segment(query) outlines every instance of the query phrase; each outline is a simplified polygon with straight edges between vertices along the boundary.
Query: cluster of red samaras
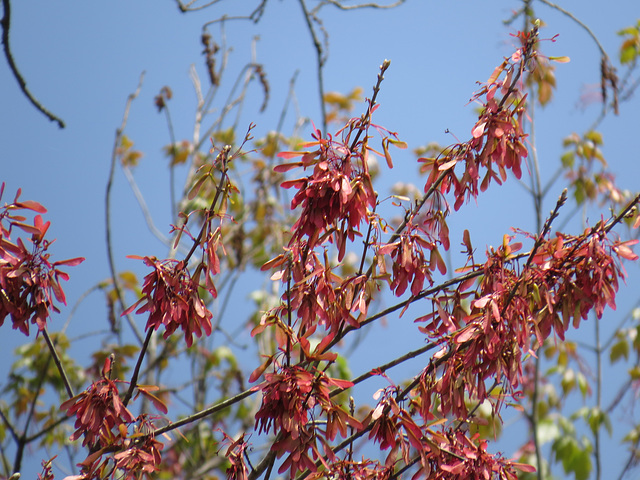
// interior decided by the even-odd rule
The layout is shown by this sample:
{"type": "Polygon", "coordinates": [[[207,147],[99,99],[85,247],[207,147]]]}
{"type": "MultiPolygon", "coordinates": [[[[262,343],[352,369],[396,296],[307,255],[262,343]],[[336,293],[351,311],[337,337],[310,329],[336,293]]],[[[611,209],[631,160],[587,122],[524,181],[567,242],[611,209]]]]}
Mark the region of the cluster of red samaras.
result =
{"type": "MultiPolygon", "coordinates": [[[[458,426],[446,425],[447,418],[466,419],[470,396],[476,402],[491,400],[496,413],[507,395],[514,395],[523,381],[522,355],[554,333],[562,339],[571,322],[576,326],[592,309],[600,317],[606,304],[614,308],[619,279],[625,275],[619,259],[637,260],[628,242],[610,241],[604,222],[580,235],[537,239],[524,268],[518,268],[515,253],[521,247],[506,236],[501,248],[488,252],[486,263],[468,265],[468,271],[478,273],[442,288],[431,298],[432,312],[419,318],[420,329],[439,349],[408,390],[393,386],[378,392],[378,405],[361,421],[338,404],[335,394],[352,386],[352,382],[331,378],[318,366],[337,357],[330,349],[347,331],[358,328],[367,315],[369,302],[385,280],[394,294],[423,295],[425,282],[433,285],[433,271],[446,272],[439,248],[449,249],[444,196],[453,192],[455,210],[487,188],[492,180],[501,183],[510,171],[519,179],[527,152],[522,122],[526,99],[519,89],[522,74],[535,54],[536,32],[518,35],[523,45],[497,69],[473,99],[483,105],[469,141],[446,148],[438,158],[420,158],[427,176],[425,191],[431,198],[406,214],[403,226],[385,243],[386,223],[375,213],[378,201],[368,166],[371,127],[383,135],[383,153],[390,165],[389,144],[403,146],[395,134],[369,122],[375,106],[363,117],[351,121],[333,137],[314,130],[314,141],[301,147],[306,151],[282,153],[280,157],[301,159],[274,167],[280,174],[299,167],[311,172],[281,185],[296,190],[291,206],[301,210],[285,252],[266,264],[263,269],[279,268],[272,278],[281,280],[285,287],[281,305],[265,314],[254,335],[274,327],[279,350],[254,372],[250,380],[265,379],[254,388],[262,392],[262,403],[256,415],[256,432],[276,435],[271,449],[282,461],[279,473],[310,472],[308,478],[384,478],[398,470],[398,463],[418,468],[417,476],[445,479],[517,478],[515,470],[533,471],[530,467],[487,453],[485,440],[467,436],[458,426]],[[347,244],[363,236],[365,250],[376,258],[367,272],[360,269],[343,279],[335,272],[326,250],[334,248],[339,262],[345,258],[347,244]],[[385,461],[355,460],[335,447],[335,439],[367,434],[384,450],[390,451],[385,461]],[[503,385],[502,395],[493,399],[487,382],[503,385]],[[463,298],[471,300],[468,311],[458,307],[463,298]]],[[[83,259],[49,263],[45,236],[48,225],[37,215],[32,226],[12,212],[21,209],[45,212],[37,203],[16,200],[0,213],[3,224],[0,234],[0,325],[9,314],[15,327],[28,334],[30,320],[43,330],[54,300],[65,302],[59,280],[68,277],[56,267],[79,264],[83,259]],[[18,228],[32,235],[32,247],[10,242],[11,228],[18,228]]],[[[120,399],[116,381],[109,378],[108,371],[85,391],[62,405],[77,420],[72,440],[81,439],[92,451],[83,465],[83,479],[98,476],[101,456],[114,451],[111,465],[126,472],[150,473],[159,467],[161,444],[148,434],[132,438],[128,428],[154,430],[147,417],[134,418],[120,399]]],[[[219,236],[203,241],[205,263],[191,274],[183,261],[138,257],[153,269],[145,278],[141,298],[125,312],[148,313],[147,330],[164,327],[164,338],[181,329],[188,347],[196,336],[212,334],[211,315],[200,295],[202,272],[206,274],[205,290],[216,296],[211,277],[220,270],[216,250],[222,246],[219,236]]],[[[250,471],[245,463],[245,436],[235,441],[228,437],[229,478],[247,480],[250,471]]]]}

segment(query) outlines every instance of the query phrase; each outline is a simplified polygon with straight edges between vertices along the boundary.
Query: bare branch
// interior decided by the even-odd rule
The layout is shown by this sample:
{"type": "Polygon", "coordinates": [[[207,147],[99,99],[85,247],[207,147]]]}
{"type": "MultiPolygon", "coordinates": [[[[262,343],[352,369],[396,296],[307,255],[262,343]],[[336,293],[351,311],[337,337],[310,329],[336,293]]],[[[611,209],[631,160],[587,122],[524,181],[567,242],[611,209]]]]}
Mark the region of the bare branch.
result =
{"type": "Polygon", "coordinates": [[[11,20],[11,9],[10,0],[2,0],[3,3],[4,15],[0,22],[2,26],[2,41],[7,62],[23,93],[34,106],[50,120],[56,122],[61,129],[66,127],[64,121],[45,108],[32,94],[27,87],[26,83],[16,64],[12,54],[10,46],[9,35],[11,20]]]}
{"type": "Polygon", "coordinates": [[[548,0],[538,0],[542,3],[550,7],[557,10],[570,18],[586,31],[589,36],[593,39],[601,53],[602,56],[608,58],[608,56],[604,48],[596,36],[590,28],[571,13],[558,5],[548,0]]]}
{"type": "Polygon", "coordinates": [[[314,46],[316,52],[317,66],[318,85],[320,100],[320,106],[322,118],[323,132],[327,134],[327,121],[326,108],[324,100],[324,87],[323,70],[326,59],[322,46],[317,36],[312,22],[317,19],[312,12],[309,12],[307,8],[304,0],[299,0],[314,46]]]}
{"type": "Polygon", "coordinates": [[[323,0],[328,4],[334,6],[341,10],[352,10],[365,8],[384,9],[389,9],[394,8],[406,2],[406,0],[398,0],[393,3],[388,5],[384,5],[377,3],[373,2],[347,6],[342,4],[336,0],[323,0]]]}
{"type": "MultiPolygon", "coordinates": [[[[112,280],[118,301],[122,310],[125,310],[124,298],[116,272],[112,246],[111,233],[111,215],[110,200],[117,159],[117,150],[127,123],[130,109],[132,102],[140,93],[145,72],[143,71],[140,76],[139,82],[135,91],[128,96],[121,125],[116,130],[114,145],[112,152],[110,171],[106,189],[105,210],[106,208],[106,241],[109,266],[112,280]]],[[[143,339],[130,313],[126,318],[139,343],[143,344],[143,339]]]]}
{"type": "Polygon", "coordinates": [[[62,379],[69,398],[72,398],[74,395],[73,390],[63,366],[59,356],[45,326],[42,331],[41,331],[46,342],[52,355],[55,364],[60,374],[62,379]]]}

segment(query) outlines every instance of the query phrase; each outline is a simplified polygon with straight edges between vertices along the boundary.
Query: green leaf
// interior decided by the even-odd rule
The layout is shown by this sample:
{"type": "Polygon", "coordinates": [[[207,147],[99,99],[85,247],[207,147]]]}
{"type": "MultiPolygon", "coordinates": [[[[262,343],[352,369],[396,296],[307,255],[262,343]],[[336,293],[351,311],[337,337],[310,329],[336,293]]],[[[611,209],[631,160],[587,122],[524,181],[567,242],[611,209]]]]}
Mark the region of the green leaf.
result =
{"type": "Polygon", "coordinates": [[[574,473],[576,480],[587,480],[592,469],[591,458],[591,454],[592,448],[589,442],[586,438],[579,442],[575,437],[569,436],[563,436],[556,441],[552,448],[555,454],[556,460],[561,461],[566,474],[574,473]]]}
{"type": "Polygon", "coordinates": [[[578,386],[582,395],[582,396],[584,400],[589,392],[589,385],[586,377],[583,373],[579,372],[578,373],[576,377],[578,386]]]}
{"type": "Polygon", "coordinates": [[[575,373],[573,369],[566,369],[564,373],[562,378],[561,383],[562,388],[565,395],[570,392],[575,388],[576,384],[576,378],[575,373]]]}
{"type": "Polygon", "coordinates": [[[541,445],[543,445],[560,437],[561,433],[559,428],[557,424],[552,418],[546,418],[539,421],[537,426],[538,440],[541,445]]]}
{"type": "Polygon", "coordinates": [[[575,161],[575,153],[572,151],[566,151],[561,157],[561,162],[563,167],[566,168],[573,168],[575,161]]]}
{"type": "Polygon", "coordinates": [[[577,450],[573,459],[570,465],[571,465],[570,471],[572,471],[575,475],[576,480],[588,480],[589,477],[592,470],[591,455],[591,450],[577,450]]]}
{"type": "Polygon", "coordinates": [[[591,140],[594,144],[598,145],[602,145],[603,143],[603,138],[601,133],[597,131],[591,130],[584,135],[585,138],[591,140]]]}
{"type": "Polygon", "coordinates": [[[630,368],[628,372],[631,378],[631,380],[635,380],[633,381],[640,379],[640,367],[638,366],[634,366],[636,367],[630,368]]]}
{"type": "Polygon", "coordinates": [[[628,41],[623,43],[620,52],[620,63],[622,64],[631,63],[638,55],[638,50],[635,44],[628,41]]]}
{"type": "Polygon", "coordinates": [[[549,59],[550,60],[560,63],[568,63],[570,62],[570,58],[567,56],[561,56],[553,57],[555,56],[550,56],[549,59]]]}
{"type": "Polygon", "coordinates": [[[628,360],[629,353],[630,347],[628,342],[626,338],[620,338],[617,342],[612,345],[610,352],[610,360],[612,364],[618,361],[623,356],[625,360],[628,360]]]}
{"type": "Polygon", "coordinates": [[[638,442],[640,439],[640,430],[638,427],[634,427],[627,435],[626,434],[622,441],[626,443],[630,443],[634,444],[638,442]]]}

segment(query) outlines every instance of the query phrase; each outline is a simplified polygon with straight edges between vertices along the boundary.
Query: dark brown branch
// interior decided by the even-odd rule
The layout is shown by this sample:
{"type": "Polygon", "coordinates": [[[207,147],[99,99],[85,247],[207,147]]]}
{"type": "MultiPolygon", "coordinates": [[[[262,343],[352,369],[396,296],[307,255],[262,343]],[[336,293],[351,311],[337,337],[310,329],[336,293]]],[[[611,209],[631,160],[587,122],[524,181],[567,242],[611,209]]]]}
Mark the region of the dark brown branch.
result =
{"type": "Polygon", "coordinates": [[[7,418],[2,410],[0,408],[0,418],[3,422],[14,440],[14,441],[18,442],[19,441],[19,437],[17,433],[12,425],[7,418]]]}
{"type": "Polygon", "coordinates": [[[34,106],[50,120],[56,122],[61,129],[66,127],[64,121],[45,108],[33,95],[29,90],[25,81],[16,64],[11,51],[9,37],[11,21],[11,9],[10,0],[2,0],[3,3],[4,15],[0,22],[2,26],[2,41],[4,48],[5,56],[8,64],[23,93],[34,106]]]}
{"type": "Polygon", "coordinates": [[[213,414],[219,411],[223,410],[256,393],[259,390],[248,389],[228,399],[214,405],[206,409],[157,429],[152,432],[149,436],[155,436],[163,434],[213,414]]]}
{"type": "MultiPolygon", "coordinates": [[[[383,372],[408,360],[416,357],[434,348],[440,344],[440,342],[431,342],[420,348],[408,353],[389,362],[373,369],[368,372],[357,377],[352,382],[354,386],[378,374],[373,372],[383,372]]],[[[347,389],[336,389],[330,393],[330,397],[334,397],[347,389]]]]}
{"type": "Polygon", "coordinates": [[[384,80],[384,74],[389,67],[391,62],[386,58],[380,66],[376,84],[373,89],[373,93],[367,112],[362,116],[361,127],[358,131],[350,147],[350,151],[354,151],[357,145],[363,130],[369,126],[371,119],[371,113],[376,103],[377,97],[379,93],[382,81],[384,80]]]}
{"type": "Polygon", "coordinates": [[[133,392],[137,385],[137,382],[141,368],[143,359],[144,359],[149,344],[154,331],[153,327],[148,329],[146,337],[144,341],[140,352],[138,356],[136,364],[130,381],[129,387],[123,401],[124,406],[126,407],[132,396],[133,392]]]}
{"type": "Polygon", "coordinates": [[[42,331],[43,336],[47,344],[56,366],[60,374],[69,398],[71,398],[74,396],[73,389],[70,383],[67,375],[61,362],[60,358],[50,337],[46,328],[46,326],[42,331]]]}
{"type": "MultiPolygon", "coordinates": [[[[524,267],[523,272],[527,270],[531,264],[538,250],[542,244],[550,229],[553,221],[558,217],[560,208],[566,203],[567,197],[567,189],[564,189],[559,197],[555,207],[547,219],[541,231],[537,237],[533,247],[528,255],[527,261],[524,267]]],[[[522,277],[521,277],[512,288],[502,308],[502,316],[504,316],[509,306],[522,282],[522,277]]]]}

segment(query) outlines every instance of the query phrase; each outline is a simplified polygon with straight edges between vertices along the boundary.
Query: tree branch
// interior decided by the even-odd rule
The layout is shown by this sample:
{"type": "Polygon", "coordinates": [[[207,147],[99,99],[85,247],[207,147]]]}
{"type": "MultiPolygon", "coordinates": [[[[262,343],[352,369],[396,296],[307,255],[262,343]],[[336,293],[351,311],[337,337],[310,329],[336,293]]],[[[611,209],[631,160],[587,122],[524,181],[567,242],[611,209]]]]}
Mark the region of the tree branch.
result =
{"type": "Polygon", "coordinates": [[[2,26],[2,41],[4,48],[5,56],[8,64],[23,93],[34,106],[50,120],[57,123],[60,129],[66,128],[63,120],[58,117],[45,108],[33,95],[28,89],[25,81],[16,64],[12,54],[10,46],[9,35],[11,20],[11,9],[10,0],[2,0],[4,12],[4,15],[0,22],[2,26]]]}
{"type": "MultiPolygon", "coordinates": [[[[111,236],[111,210],[110,205],[111,191],[115,174],[118,147],[128,120],[129,113],[132,102],[140,93],[145,72],[143,71],[140,76],[139,82],[135,91],[128,96],[122,121],[120,127],[116,129],[115,139],[112,154],[110,171],[107,183],[105,205],[106,241],[108,261],[112,280],[114,288],[121,310],[125,311],[125,305],[124,298],[118,277],[116,273],[111,236]]],[[[143,339],[131,315],[129,313],[126,317],[131,328],[139,343],[143,344],[143,339]]]]}
{"type": "Polygon", "coordinates": [[[313,14],[308,11],[304,0],[299,0],[307,25],[309,31],[316,51],[317,64],[318,86],[322,119],[323,133],[327,134],[327,121],[326,108],[324,98],[324,90],[323,69],[326,58],[324,56],[323,48],[315,32],[312,21],[313,14]]]}
{"type": "Polygon", "coordinates": [[[72,398],[74,395],[73,390],[63,366],[59,356],[45,326],[42,331],[43,336],[49,348],[51,354],[53,358],[55,364],[60,374],[62,379],[69,398],[72,398]]]}

